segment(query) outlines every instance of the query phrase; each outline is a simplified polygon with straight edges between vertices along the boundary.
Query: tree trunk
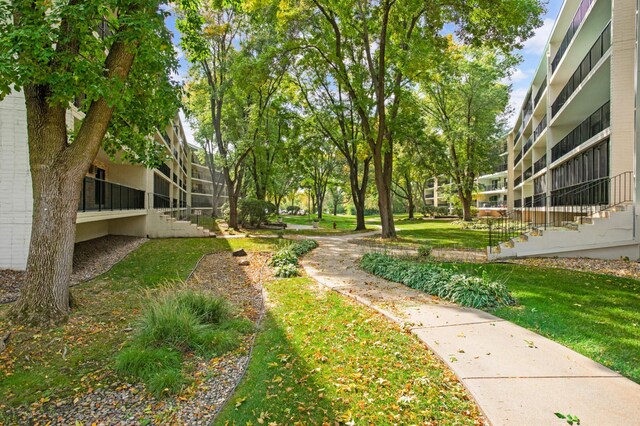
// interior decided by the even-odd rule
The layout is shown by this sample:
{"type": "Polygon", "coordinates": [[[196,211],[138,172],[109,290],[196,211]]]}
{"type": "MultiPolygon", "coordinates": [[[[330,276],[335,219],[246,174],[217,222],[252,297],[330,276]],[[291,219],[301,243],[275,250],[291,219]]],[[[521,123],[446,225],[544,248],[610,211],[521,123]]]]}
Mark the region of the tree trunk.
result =
{"type": "Polygon", "coordinates": [[[358,168],[357,161],[354,165],[350,163],[350,183],[352,198],[356,212],[356,231],[366,230],[365,217],[364,210],[365,212],[365,203],[367,184],[368,184],[369,172],[370,157],[363,161],[362,185],[360,186],[358,182],[358,168]]]}
{"type": "Polygon", "coordinates": [[[338,204],[336,203],[334,203],[333,210],[333,215],[336,216],[337,216],[337,214],[338,204]]]}
{"type": "Polygon", "coordinates": [[[392,154],[388,152],[384,154],[384,165],[383,162],[383,156],[381,152],[377,152],[377,156],[374,152],[374,170],[376,187],[378,191],[378,203],[382,228],[382,238],[395,238],[396,234],[393,216],[393,209],[391,192],[392,180],[392,154]]]}
{"type": "Polygon", "coordinates": [[[322,221],[323,205],[323,197],[319,196],[318,195],[317,206],[317,214],[319,222],[321,219],[322,221]]]}
{"type": "Polygon", "coordinates": [[[75,182],[83,182],[75,176],[69,176],[56,169],[41,169],[33,168],[32,173],[32,181],[34,201],[30,247],[27,265],[26,284],[22,289],[20,297],[13,309],[12,316],[20,322],[36,324],[65,321],[70,311],[69,284],[72,266],[76,229],[75,225],[81,187],[75,182]]]}
{"type": "Polygon", "coordinates": [[[238,214],[238,198],[236,194],[236,191],[229,187],[229,194],[228,198],[229,206],[229,222],[228,224],[229,228],[239,231],[238,214]]]}
{"type": "Polygon", "coordinates": [[[459,190],[459,197],[462,205],[463,215],[463,221],[471,221],[473,220],[471,212],[472,195],[471,191],[467,191],[459,190]]]}

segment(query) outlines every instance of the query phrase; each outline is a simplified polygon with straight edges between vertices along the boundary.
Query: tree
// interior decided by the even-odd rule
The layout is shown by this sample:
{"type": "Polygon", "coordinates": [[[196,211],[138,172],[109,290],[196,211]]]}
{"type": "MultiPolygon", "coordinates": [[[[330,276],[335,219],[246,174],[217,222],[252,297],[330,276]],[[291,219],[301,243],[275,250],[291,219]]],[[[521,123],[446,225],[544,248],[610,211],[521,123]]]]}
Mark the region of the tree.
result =
{"type": "MultiPolygon", "coordinates": [[[[182,34],[181,44],[188,58],[196,67],[192,68],[193,83],[187,87],[193,98],[191,109],[197,112],[199,125],[206,130],[208,124],[213,132],[212,138],[215,142],[227,189],[229,208],[229,227],[238,230],[238,201],[244,177],[244,163],[251,150],[246,145],[245,141],[223,133],[223,116],[227,111],[238,112],[238,107],[227,106],[229,93],[235,86],[234,66],[239,60],[238,46],[242,45],[247,27],[247,18],[238,5],[222,1],[213,1],[203,6],[197,1],[182,1],[182,16],[177,25],[182,34]]],[[[246,117],[246,111],[240,111],[240,115],[246,117]]]]}
{"type": "Polygon", "coordinates": [[[317,209],[318,220],[322,220],[324,201],[328,185],[332,179],[338,166],[335,149],[327,140],[321,137],[308,136],[300,159],[303,169],[308,181],[314,205],[317,209]]]}
{"type": "Polygon", "coordinates": [[[309,121],[319,133],[324,134],[334,145],[344,158],[348,167],[349,182],[351,194],[356,212],[356,230],[366,230],[364,210],[370,169],[371,157],[368,148],[360,130],[359,120],[352,101],[345,92],[340,82],[332,79],[331,75],[322,69],[322,65],[312,64],[305,67],[303,63],[299,63],[296,73],[296,81],[302,95],[302,107],[306,109],[307,116],[312,117],[309,121]]]}
{"type": "Polygon", "coordinates": [[[70,310],[69,283],[75,237],[75,221],[83,179],[101,146],[109,153],[121,152],[127,160],[152,164],[157,163],[164,152],[148,136],[176,114],[178,102],[177,89],[167,75],[176,68],[175,54],[164,21],[166,13],[160,9],[160,2],[149,0],[135,2],[70,0],[66,2],[13,1],[0,3],[0,98],[15,90],[24,92],[27,115],[27,129],[33,192],[32,230],[25,285],[17,302],[12,309],[12,315],[18,321],[34,323],[58,322],[65,319],[70,310]],[[81,110],[85,116],[70,134],[67,128],[66,111],[74,100],[82,100],[81,110]]]}
{"type": "Polygon", "coordinates": [[[401,2],[394,0],[371,2],[356,0],[325,2],[318,0],[299,1],[296,16],[303,24],[305,29],[299,32],[301,45],[309,54],[316,55],[328,68],[336,81],[340,82],[353,102],[359,117],[362,133],[371,151],[382,226],[382,238],[395,237],[391,193],[395,125],[403,93],[422,68],[428,68],[430,62],[437,63],[438,53],[446,43],[441,29],[445,23],[452,22],[460,39],[468,43],[497,45],[507,52],[531,34],[540,23],[539,15],[542,11],[541,0],[456,0],[440,4],[425,1],[401,2]]]}
{"type": "Polygon", "coordinates": [[[429,118],[436,137],[442,140],[440,156],[446,164],[444,171],[450,177],[462,205],[464,220],[471,220],[471,205],[476,177],[491,169],[500,152],[501,140],[505,127],[504,115],[509,99],[509,87],[501,82],[507,75],[513,64],[513,59],[493,50],[459,46],[452,42],[446,58],[434,72],[423,86],[425,96],[424,111],[429,118]]]}

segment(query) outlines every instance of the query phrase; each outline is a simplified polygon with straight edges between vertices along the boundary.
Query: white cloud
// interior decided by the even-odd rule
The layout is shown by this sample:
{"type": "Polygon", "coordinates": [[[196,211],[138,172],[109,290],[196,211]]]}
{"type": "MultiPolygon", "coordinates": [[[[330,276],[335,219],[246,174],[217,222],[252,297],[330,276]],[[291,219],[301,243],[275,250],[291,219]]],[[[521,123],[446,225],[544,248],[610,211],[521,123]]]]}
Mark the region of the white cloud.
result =
{"type": "Polygon", "coordinates": [[[523,51],[530,54],[542,55],[546,46],[548,40],[554,25],[555,20],[551,18],[545,18],[543,21],[543,25],[536,30],[534,35],[524,43],[523,51]]]}
{"type": "Polygon", "coordinates": [[[503,82],[507,84],[515,84],[523,81],[529,79],[530,76],[528,71],[524,71],[520,68],[515,68],[512,73],[509,77],[504,79],[503,82]]]}

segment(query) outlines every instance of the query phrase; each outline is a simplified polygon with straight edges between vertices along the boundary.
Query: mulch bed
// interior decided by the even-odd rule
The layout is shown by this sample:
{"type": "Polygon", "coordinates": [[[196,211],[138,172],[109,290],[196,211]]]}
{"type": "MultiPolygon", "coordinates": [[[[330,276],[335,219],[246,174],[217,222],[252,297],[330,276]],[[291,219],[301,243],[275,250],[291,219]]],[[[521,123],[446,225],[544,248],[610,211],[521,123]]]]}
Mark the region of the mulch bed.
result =
{"type": "MultiPolygon", "coordinates": [[[[95,277],[109,270],[113,265],[121,260],[128,254],[148,240],[145,238],[109,235],[88,241],[77,243],[74,250],[73,269],[70,286],[72,286],[95,277]]],[[[25,272],[5,269],[0,269],[0,303],[8,303],[16,300],[25,279],[25,272]]]]}
{"type": "MultiPolygon", "coordinates": [[[[239,382],[249,361],[249,355],[254,335],[245,337],[237,349],[218,358],[206,359],[195,357],[187,361],[192,372],[193,382],[178,395],[161,399],[148,395],[141,384],[132,384],[112,379],[118,376],[108,367],[101,373],[110,379],[105,386],[84,394],[61,400],[52,401],[42,405],[33,404],[29,409],[11,413],[19,424],[66,424],[131,425],[146,424],[209,425],[239,382]]],[[[271,255],[263,253],[250,253],[247,257],[235,258],[229,253],[218,253],[205,256],[185,284],[198,289],[206,289],[226,298],[245,316],[255,322],[259,320],[263,307],[261,281],[271,280],[272,274],[266,263],[271,255]],[[239,266],[239,260],[249,260],[249,266],[239,266]]],[[[108,366],[111,360],[105,360],[108,366]]]]}

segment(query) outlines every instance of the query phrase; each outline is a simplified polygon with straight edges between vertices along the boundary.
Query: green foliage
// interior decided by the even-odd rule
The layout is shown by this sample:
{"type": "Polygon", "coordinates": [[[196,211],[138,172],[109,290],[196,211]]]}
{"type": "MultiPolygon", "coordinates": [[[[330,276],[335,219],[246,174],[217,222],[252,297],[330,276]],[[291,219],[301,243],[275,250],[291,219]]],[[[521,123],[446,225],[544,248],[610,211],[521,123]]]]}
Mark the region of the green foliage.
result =
{"type": "Polygon", "coordinates": [[[427,245],[420,245],[418,248],[418,255],[421,257],[428,257],[430,256],[432,251],[432,247],[427,245]]]}
{"type": "Polygon", "coordinates": [[[392,281],[404,284],[410,287],[464,306],[479,308],[496,307],[515,304],[515,301],[504,284],[488,280],[487,276],[479,277],[471,277],[451,271],[431,263],[418,263],[410,261],[397,259],[390,256],[376,253],[369,253],[364,255],[360,263],[361,267],[368,272],[392,281]]]}
{"type": "Polygon", "coordinates": [[[569,414],[564,414],[558,412],[554,413],[559,419],[564,419],[570,425],[575,425],[573,424],[579,425],[581,424],[580,420],[577,416],[569,414]]]}
{"type": "Polygon", "coordinates": [[[239,203],[239,218],[241,223],[245,224],[249,224],[252,226],[258,226],[267,221],[268,218],[275,213],[276,208],[274,204],[266,201],[254,199],[241,199],[239,203]]]}
{"type": "Polygon", "coordinates": [[[190,289],[183,290],[165,289],[157,295],[149,297],[142,314],[138,330],[132,342],[116,356],[116,370],[122,374],[143,380],[150,392],[157,396],[178,392],[187,381],[181,372],[182,354],[195,353],[204,356],[219,356],[237,347],[243,334],[250,332],[253,328],[251,323],[244,319],[233,318],[231,307],[224,299],[190,289]]]}
{"type": "Polygon", "coordinates": [[[318,245],[315,240],[307,239],[293,242],[290,240],[279,240],[280,249],[273,255],[269,263],[274,268],[275,276],[284,278],[289,277],[298,276],[298,257],[300,257],[317,247],[318,245]]]}
{"type": "MultiPolygon", "coordinates": [[[[155,164],[164,158],[164,148],[147,136],[154,133],[157,127],[166,125],[176,114],[179,103],[179,88],[169,75],[177,70],[177,61],[170,34],[163,20],[169,15],[161,1],[151,0],[132,2],[90,0],[79,2],[38,2],[16,1],[0,3],[0,99],[11,92],[31,87],[41,87],[49,105],[66,107],[74,101],[81,100],[80,109],[86,113],[101,99],[114,109],[102,147],[112,155],[119,151],[128,161],[155,164]],[[119,42],[135,55],[130,72],[122,79],[106,72],[108,55],[119,42]],[[96,28],[106,30],[100,37],[96,36],[96,28]]],[[[70,143],[76,137],[70,134],[70,143]]]]}

